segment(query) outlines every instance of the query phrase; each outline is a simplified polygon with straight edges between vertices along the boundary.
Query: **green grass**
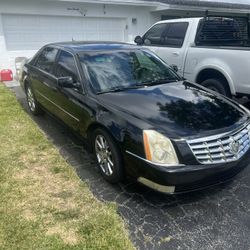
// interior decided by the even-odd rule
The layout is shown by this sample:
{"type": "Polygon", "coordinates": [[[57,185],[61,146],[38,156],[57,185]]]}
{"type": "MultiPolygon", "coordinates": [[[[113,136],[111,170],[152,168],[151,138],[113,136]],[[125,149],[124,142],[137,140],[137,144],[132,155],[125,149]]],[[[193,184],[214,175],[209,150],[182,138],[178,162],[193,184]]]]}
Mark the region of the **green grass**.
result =
{"type": "Polygon", "coordinates": [[[87,185],[81,181],[73,170],[60,155],[58,151],[20,106],[15,97],[6,87],[0,84],[0,249],[96,249],[134,249],[129,239],[124,223],[117,213],[116,206],[112,203],[105,204],[97,200],[91,193],[87,185]]]}

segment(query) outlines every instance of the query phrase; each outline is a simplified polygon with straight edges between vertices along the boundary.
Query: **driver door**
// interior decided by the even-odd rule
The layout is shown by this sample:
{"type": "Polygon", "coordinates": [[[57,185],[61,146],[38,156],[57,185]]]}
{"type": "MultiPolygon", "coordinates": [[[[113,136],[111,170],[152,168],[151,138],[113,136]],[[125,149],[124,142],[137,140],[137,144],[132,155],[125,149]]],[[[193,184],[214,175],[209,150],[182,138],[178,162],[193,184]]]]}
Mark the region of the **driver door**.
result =
{"type": "Polygon", "coordinates": [[[143,42],[144,40],[143,46],[147,47],[148,48],[155,53],[158,54],[159,48],[162,44],[163,35],[165,32],[168,26],[169,25],[165,23],[161,23],[155,25],[148,30],[143,37],[143,42]]]}
{"type": "Polygon", "coordinates": [[[59,108],[58,115],[63,122],[69,126],[74,130],[79,131],[80,122],[85,119],[88,114],[85,112],[84,105],[84,101],[85,97],[82,86],[80,76],[74,56],[70,53],[61,49],[57,58],[55,69],[55,75],[57,78],[64,77],[72,77],[73,81],[80,87],[74,88],[57,87],[56,99],[56,103],[59,108]]]}

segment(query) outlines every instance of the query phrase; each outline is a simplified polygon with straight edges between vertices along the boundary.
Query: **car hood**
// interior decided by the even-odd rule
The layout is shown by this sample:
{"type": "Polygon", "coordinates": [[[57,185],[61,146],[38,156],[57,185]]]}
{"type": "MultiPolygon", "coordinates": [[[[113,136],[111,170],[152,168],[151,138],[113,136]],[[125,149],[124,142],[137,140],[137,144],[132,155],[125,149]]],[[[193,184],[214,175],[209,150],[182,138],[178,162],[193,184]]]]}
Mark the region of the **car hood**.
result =
{"type": "Polygon", "coordinates": [[[246,122],[249,117],[238,105],[219,95],[210,92],[199,85],[190,83],[186,81],[182,81],[135,89],[125,90],[125,91],[102,94],[98,97],[103,104],[119,110],[146,122],[147,126],[142,129],[149,128],[157,129],[171,138],[176,138],[206,136],[218,133],[223,133],[234,129],[246,122]]]}

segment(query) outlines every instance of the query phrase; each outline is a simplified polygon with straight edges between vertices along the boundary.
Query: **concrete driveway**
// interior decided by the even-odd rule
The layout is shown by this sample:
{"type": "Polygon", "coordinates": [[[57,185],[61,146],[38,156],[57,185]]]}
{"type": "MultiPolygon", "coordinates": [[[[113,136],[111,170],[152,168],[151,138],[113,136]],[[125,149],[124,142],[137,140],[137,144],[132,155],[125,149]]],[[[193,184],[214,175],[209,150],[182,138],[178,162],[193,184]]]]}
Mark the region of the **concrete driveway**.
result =
{"type": "MultiPolygon", "coordinates": [[[[244,170],[232,181],[228,183],[202,191],[183,195],[173,196],[168,196],[160,194],[139,185],[139,184],[127,181],[118,185],[112,185],[103,180],[99,173],[95,162],[93,156],[89,154],[78,139],[67,129],[48,115],[41,117],[32,117],[41,129],[45,132],[48,137],[59,149],[62,155],[73,168],[75,168],[80,178],[84,181],[88,183],[93,193],[99,200],[117,202],[119,213],[127,223],[131,238],[135,245],[139,249],[190,249],[194,250],[199,249],[207,249],[220,250],[218,249],[246,250],[250,249],[250,166],[244,170]]],[[[26,111],[27,107],[24,94],[19,87],[11,88],[26,111]]]]}

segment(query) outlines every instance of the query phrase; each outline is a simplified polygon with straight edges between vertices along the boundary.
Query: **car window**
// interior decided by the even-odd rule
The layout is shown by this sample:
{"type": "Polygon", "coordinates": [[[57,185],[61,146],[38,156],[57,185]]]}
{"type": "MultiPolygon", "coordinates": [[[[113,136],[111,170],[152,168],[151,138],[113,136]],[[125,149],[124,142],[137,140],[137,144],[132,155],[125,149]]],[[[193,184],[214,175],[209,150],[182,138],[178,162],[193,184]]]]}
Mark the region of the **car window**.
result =
{"type": "Polygon", "coordinates": [[[169,23],[169,26],[163,39],[162,44],[167,46],[174,47],[182,47],[185,37],[188,26],[188,23],[186,22],[183,22],[179,23],[169,23]]]}
{"type": "Polygon", "coordinates": [[[144,45],[160,45],[161,43],[161,38],[165,30],[166,29],[168,24],[164,24],[165,23],[161,24],[157,24],[150,29],[144,36],[143,38],[144,40],[144,45]]]}
{"type": "Polygon", "coordinates": [[[110,90],[118,88],[131,88],[145,84],[149,84],[155,82],[163,81],[163,83],[171,81],[171,82],[180,80],[179,76],[157,57],[149,51],[139,50],[133,50],[129,51],[107,51],[94,53],[92,52],[84,53],[79,55],[82,66],[86,66],[91,82],[91,86],[96,93],[110,90]]]}
{"type": "Polygon", "coordinates": [[[142,68],[148,70],[155,73],[152,74],[161,74],[162,70],[161,64],[154,63],[152,62],[152,58],[149,57],[144,55],[144,54],[137,53],[136,56],[137,61],[138,59],[138,69],[135,70],[137,70],[142,68]]]}
{"type": "Polygon", "coordinates": [[[59,56],[58,59],[56,69],[56,77],[67,77],[69,76],[73,78],[74,82],[79,82],[79,80],[77,68],[73,55],[65,51],[61,51],[59,56]]]}
{"type": "Polygon", "coordinates": [[[50,47],[46,47],[41,53],[38,58],[36,62],[36,66],[40,69],[51,74],[53,73],[53,68],[58,51],[58,49],[50,47]]]}

